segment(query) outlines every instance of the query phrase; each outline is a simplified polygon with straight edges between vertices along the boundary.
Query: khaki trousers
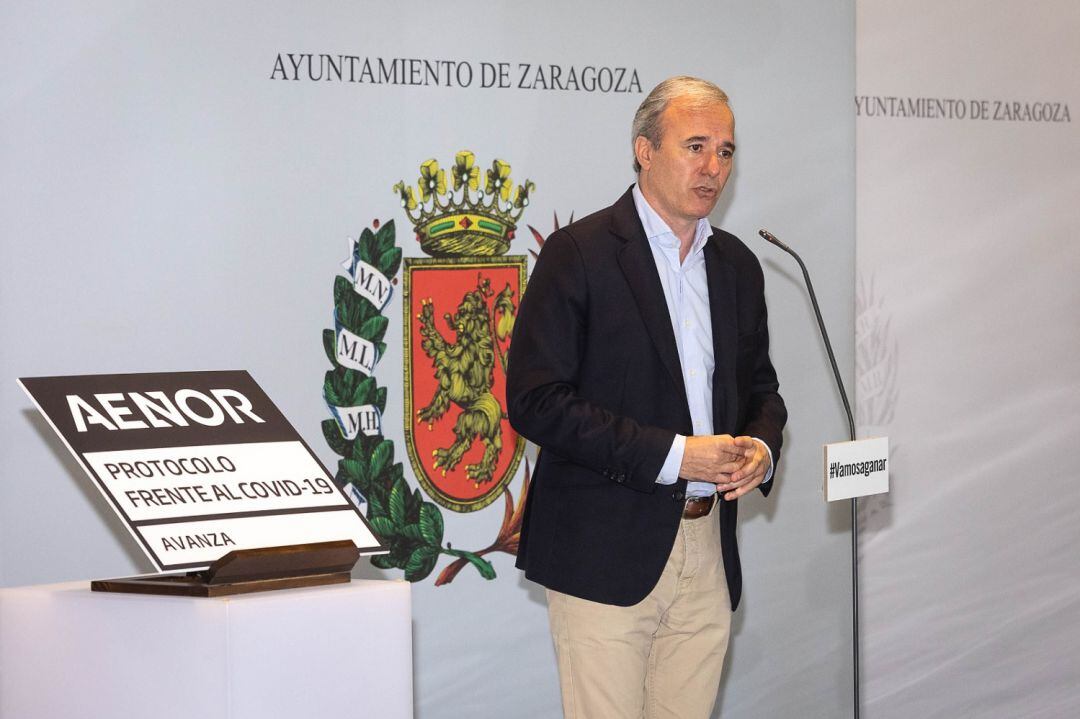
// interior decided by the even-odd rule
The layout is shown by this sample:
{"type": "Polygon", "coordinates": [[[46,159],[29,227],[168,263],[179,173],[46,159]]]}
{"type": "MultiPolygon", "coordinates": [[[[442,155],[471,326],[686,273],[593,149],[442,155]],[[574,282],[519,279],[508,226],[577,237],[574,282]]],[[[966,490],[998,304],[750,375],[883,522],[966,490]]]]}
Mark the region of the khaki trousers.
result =
{"type": "Polygon", "coordinates": [[[564,715],[568,719],[708,719],[715,703],[730,631],[731,614],[717,518],[712,513],[701,518],[681,520],[675,543],[657,586],[638,604],[628,607],[602,604],[547,590],[549,617],[557,658],[564,715]]]}

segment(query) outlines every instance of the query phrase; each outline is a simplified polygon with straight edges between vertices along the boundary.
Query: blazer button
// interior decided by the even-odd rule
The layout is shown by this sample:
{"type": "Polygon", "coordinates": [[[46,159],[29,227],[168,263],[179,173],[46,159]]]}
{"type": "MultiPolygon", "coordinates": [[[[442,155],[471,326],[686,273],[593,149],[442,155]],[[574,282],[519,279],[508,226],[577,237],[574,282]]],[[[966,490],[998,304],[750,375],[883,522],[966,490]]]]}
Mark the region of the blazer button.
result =
{"type": "Polygon", "coordinates": [[[676,491],[672,496],[673,501],[680,502],[685,500],[685,495],[683,491],[676,491]]]}

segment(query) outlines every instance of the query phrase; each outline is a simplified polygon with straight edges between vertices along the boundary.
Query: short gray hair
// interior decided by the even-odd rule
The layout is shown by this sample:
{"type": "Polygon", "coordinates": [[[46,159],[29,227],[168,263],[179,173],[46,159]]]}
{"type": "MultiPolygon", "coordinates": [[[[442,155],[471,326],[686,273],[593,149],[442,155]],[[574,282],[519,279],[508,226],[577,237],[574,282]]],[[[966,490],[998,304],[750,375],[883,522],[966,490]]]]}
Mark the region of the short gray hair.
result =
{"type": "MultiPolygon", "coordinates": [[[[729,96],[716,85],[706,80],[689,76],[676,76],[664,80],[653,89],[641,104],[635,114],[632,125],[632,148],[638,136],[644,136],[656,149],[660,146],[662,131],[661,116],[671,102],[677,98],[687,98],[695,108],[719,103],[729,107],[729,96]]],[[[634,152],[634,172],[640,172],[641,167],[634,152]]]]}

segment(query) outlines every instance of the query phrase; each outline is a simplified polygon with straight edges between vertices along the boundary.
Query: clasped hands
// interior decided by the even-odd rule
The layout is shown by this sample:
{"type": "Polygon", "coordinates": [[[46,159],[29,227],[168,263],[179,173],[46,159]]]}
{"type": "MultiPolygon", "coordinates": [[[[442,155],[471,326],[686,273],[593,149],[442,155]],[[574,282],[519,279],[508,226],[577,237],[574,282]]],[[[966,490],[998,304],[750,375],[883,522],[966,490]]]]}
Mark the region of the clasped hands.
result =
{"type": "Polygon", "coordinates": [[[751,491],[762,483],[771,465],[769,454],[762,442],[747,436],[710,435],[687,437],[679,476],[683,479],[713,483],[725,500],[734,500],[751,491]]]}

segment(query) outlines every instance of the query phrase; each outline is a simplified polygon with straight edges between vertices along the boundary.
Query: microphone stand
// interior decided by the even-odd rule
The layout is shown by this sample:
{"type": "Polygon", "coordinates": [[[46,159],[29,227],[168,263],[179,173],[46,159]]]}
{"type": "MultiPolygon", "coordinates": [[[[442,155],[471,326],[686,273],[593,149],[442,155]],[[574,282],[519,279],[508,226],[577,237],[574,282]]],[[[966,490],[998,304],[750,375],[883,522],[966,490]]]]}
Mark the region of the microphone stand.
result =
{"type": "MultiPolygon", "coordinates": [[[[816,317],[819,329],[826,348],[834,376],[846,413],[849,431],[849,440],[854,441],[856,436],[853,415],[822,316],[820,309],[806,265],[797,253],[765,229],[761,229],[758,234],[764,239],[792,256],[800,266],[816,317]]],[[[858,573],[858,533],[857,498],[852,498],[850,502],[851,512],[852,534],[851,550],[852,566],[853,618],[852,622],[853,638],[853,662],[854,684],[853,690],[854,712],[854,719],[859,719],[860,714],[859,661],[858,573]]]]}

